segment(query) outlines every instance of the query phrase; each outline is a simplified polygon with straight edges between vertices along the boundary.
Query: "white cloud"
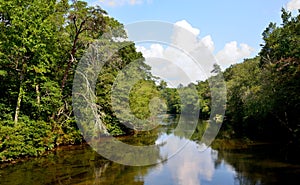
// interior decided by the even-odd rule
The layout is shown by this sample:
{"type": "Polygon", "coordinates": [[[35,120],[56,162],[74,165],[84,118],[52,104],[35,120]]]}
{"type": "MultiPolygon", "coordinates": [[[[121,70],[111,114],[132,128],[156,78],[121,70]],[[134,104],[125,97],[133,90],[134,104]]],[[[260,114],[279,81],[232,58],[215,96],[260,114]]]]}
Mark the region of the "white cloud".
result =
{"type": "Polygon", "coordinates": [[[203,38],[201,40],[205,47],[206,46],[212,53],[214,50],[214,43],[210,35],[206,36],[203,38]]]}
{"type": "Polygon", "coordinates": [[[174,32],[172,36],[172,43],[181,49],[183,49],[187,51],[188,52],[192,51],[198,46],[200,41],[199,42],[198,35],[200,34],[200,30],[196,28],[193,28],[186,20],[182,20],[175,23],[174,30],[174,32]]]}
{"type": "Polygon", "coordinates": [[[136,47],[137,51],[142,52],[144,57],[147,58],[152,58],[150,57],[156,58],[154,57],[159,58],[163,57],[164,47],[163,49],[162,45],[158,44],[152,44],[150,47],[150,49],[147,49],[143,46],[141,46],[137,45],[136,47]]]}
{"type": "Polygon", "coordinates": [[[196,28],[194,28],[185,20],[181,20],[183,21],[179,21],[175,23],[175,25],[183,28],[189,31],[195,35],[196,36],[200,34],[200,30],[196,28]]]}
{"type": "Polygon", "coordinates": [[[151,3],[153,1],[151,0],[99,0],[100,2],[101,3],[106,5],[109,6],[113,7],[118,6],[127,5],[125,4],[134,5],[141,4],[145,2],[147,3],[151,3]]]}
{"type": "Polygon", "coordinates": [[[174,157],[167,161],[163,170],[169,171],[174,179],[182,184],[187,185],[200,185],[202,180],[208,181],[212,181],[214,173],[215,173],[214,160],[212,157],[211,153],[216,152],[210,148],[204,147],[208,148],[202,152],[199,152],[199,145],[194,142],[189,141],[183,138],[181,139],[173,135],[169,135],[167,139],[165,139],[165,145],[159,150],[164,154],[170,155],[171,154],[177,154],[174,157]],[[184,150],[178,152],[182,146],[184,146],[184,150]]]}
{"type": "Polygon", "coordinates": [[[150,46],[150,49],[146,49],[145,47],[141,46],[137,46],[137,51],[141,51],[146,59],[146,63],[152,67],[151,71],[153,75],[159,77],[165,81],[171,86],[175,87],[180,84],[189,84],[191,81],[191,79],[196,79],[200,77],[203,79],[206,77],[201,77],[201,71],[193,66],[193,62],[190,57],[176,48],[170,47],[164,48],[159,44],[154,44],[150,46]]]}
{"type": "Polygon", "coordinates": [[[242,59],[249,57],[254,50],[254,49],[249,46],[246,44],[240,44],[239,47],[236,41],[232,41],[232,42],[226,44],[224,48],[216,54],[216,57],[219,63],[223,69],[230,66],[232,64],[236,63],[242,59]]]}
{"type": "Polygon", "coordinates": [[[287,3],[287,8],[290,12],[291,11],[300,9],[300,0],[291,0],[291,1],[287,3]]]}
{"type": "Polygon", "coordinates": [[[137,46],[137,50],[142,52],[146,59],[146,63],[152,67],[152,74],[168,82],[172,86],[176,86],[181,83],[185,85],[198,80],[204,80],[213,74],[210,73],[213,68],[213,64],[216,63],[220,64],[221,68],[224,69],[232,64],[239,62],[242,59],[250,56],[253,51],[251,47],[246,44],[239,44],[235,41],[226,44],[225,47],[214,56],[213,53],[215,48],[213,40],[209,34],[203,38],[199,38],[200,30],[191,26],[186,20],[181,20],[183,21],[176,22],[174,28],[170,46],[163,47],[161,44],[153,44],[149,47],[137,46]]]}

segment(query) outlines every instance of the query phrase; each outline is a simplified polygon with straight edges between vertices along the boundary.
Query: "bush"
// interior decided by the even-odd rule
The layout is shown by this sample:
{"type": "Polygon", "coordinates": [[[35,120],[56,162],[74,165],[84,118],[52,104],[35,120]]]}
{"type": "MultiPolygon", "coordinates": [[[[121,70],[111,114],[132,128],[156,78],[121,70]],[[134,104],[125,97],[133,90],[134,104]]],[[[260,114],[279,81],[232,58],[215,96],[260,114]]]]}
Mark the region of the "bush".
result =
{"type": "Polygon", "coordinates": [[[75,119],[70,119],[59,125],[57,123],[56,126],[57,127],[54,133],[55,133],[55,145],[64,145],[75,144],[79,144],[83,142],[83,138],[81,133],[76,124],[76,123],[75,119]]]}
{"type": "Polygon", "coordinates": [[[0,122],[0,157],[1,161],[10,161],[17,158],[24,156],[37,156],[41,154],[47,150],[54,148],[54,135],[51,129],[51,125],[43,121],[33,121],[26,117],[21,117],[19,123],[15,124],[11,121],[4,121],[0,122]]]}

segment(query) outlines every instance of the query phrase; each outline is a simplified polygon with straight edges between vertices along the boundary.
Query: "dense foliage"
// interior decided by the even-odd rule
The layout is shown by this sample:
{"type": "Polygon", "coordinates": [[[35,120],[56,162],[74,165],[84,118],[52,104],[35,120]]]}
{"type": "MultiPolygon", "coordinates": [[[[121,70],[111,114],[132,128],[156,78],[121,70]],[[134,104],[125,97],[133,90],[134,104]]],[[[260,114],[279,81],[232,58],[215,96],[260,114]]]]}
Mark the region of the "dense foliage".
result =
{"type": "MultiPolygon", "coordinates": [[[[23,156],[31,155],[35,156],[58,145],[79,143],[83,141],[82,136],[76,125],[72,109],[72,83],[75,70],[86,49],[95,41],[100,39],[110,47],[114,48],[120,46],[120,41],[116,41],[112,38],[123,38],[124,46],[117,51],[105,65],[99,76],[96,89],[98,106],[103,115],[102,120],[112,134],[123,134],[129,131],[121,127],[112,112],[109,94],[114,81],[119,71],[123,69],[127,64],[139,61],[140,70],[144,71],[145,75],[141,80],[152,82],[148,71],[150,67],[145,64],[141,53],[136,52],[134,44],[125,40],[126,34],[122,24],[107,15],[105,11],[98,6],[89,7],[85,1],[51,0],[38,0],[30,1],[9,0],[0,2],[0,77],[0,159],[4,161],[23,156]],[[102,38],[105,33],[106,37],[102,38]]],[[[145,105],[137,104],[134,109],[145,105]]],[[[141,114],[137,110],[136,114],[141,114]]]]}
{"type": "MultiPolygon", "coordinates": [[[[122,24],[107,15],[105,11],[98,6],[89,7],[86,2],[77,0],[32,0],[8,0],[0,2],[0,134],[0,161],[7,161],[24,156],[36,156],[61,144],[74,144],[83,142],[82,135],[77,127],[73,113],[72,104],[72,83],[76,68],[80,60],[84,55],[87,48],[95,41],[104,42],[106,49],[118,48],[105,64],[98,75],[95,89],[97,108],[101,117],[100,126],[110,133],[116,135],[126,134],[135,129],[150,127],[154,124],[154,115],[163,112],[178,114],[183,110],[190,112],[200,111],[200,118],[207,119],[214,110],[211,110],[212,94],[211,89],[220,86],[216,79],[221,75],[219,66],[215,65],[216,75],[206,80],[185,87],[181,85],[177,88],[169,88],[166,82],[155,83],[154,78],[150,73],[150,67],[144,63],[144,59],[141,53],[137,52],[134,43],[126,40],[126,33],[122,24]],[[130,120],[133,114],[135,118],[148,121],[134,124],[134,120],[122,125],[116,114],[120,114],[124,120],[130,120]],[[193,89],[197,90],[199,97],[195,97],[193,89]],[[128,107],[124,106],[127,101],[131,114],[128,114],[128,107]],[[112,97],[112,92],[117,92],[117,97],[112,97]],[[137,79],[134,84],[129,83],[133,79],[137,79]]],[[[294,17],[288,12],[282,9],[282,25],[270,24],[263,33],[264,44],[258,56],[230,67],[223,73],[227,88],[227,100],[225,122],[222,128],[224,137],[247,137],[255,139],[275,139],[300,146],[300,119],[299,115],[300,109],[300,14],[294,17]]],[[[221,92],[215,94],[214,101],[222,101],[221,92]]],[[[203,131],[202,127],[197,129],[203,131]]]]}
{"type": "Polygon", "coordinates": [[[270,24],[263,33],[264,44],[262,44],[262,49],[258,56],[252,59],[246,59],[243,63],[234,65],[227,69],[224,73],[225,79],[227,83],[228,93],[227,114],[225,129],[230,130],[238,136],[244,136],[257,139],[268,139],[285,142],[299,146],[300,142],[299,138],[300,134],[300,119],[299,115],[300,109],[300,31],[300,14],[293,18],[290,12],[282,9],[282,19],[283,23],[279,26],[273,23],[270,24]]]}

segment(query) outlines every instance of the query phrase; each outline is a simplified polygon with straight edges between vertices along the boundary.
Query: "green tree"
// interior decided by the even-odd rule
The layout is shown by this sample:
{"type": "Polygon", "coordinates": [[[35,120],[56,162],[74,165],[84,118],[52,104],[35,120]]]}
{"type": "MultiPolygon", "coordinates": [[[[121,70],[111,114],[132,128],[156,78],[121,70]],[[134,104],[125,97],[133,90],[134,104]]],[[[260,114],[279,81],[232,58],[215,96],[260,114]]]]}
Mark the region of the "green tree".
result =
{"type": "Polygon", "coordinates": [[[284,140],[299,142],[299,130],[300,128],[298,123],[300,122],[298,114],[300,110],[299,102],[300,102],[299,94],[300,84],[300,42],[300,13],[293,18],[291,14],[282,8],[282,24],[280,27],[274,26],[269,30],[269,26],[264,33],[264,42],[262,50],[260,53],[261,57],[261,67],[263,71],[265,80],[262,88],[267,95],[268,93],[268,103],[269,105],[267,110],[269,113],[270,119],[278,123],[284,138],[284,140]]]}
{"type": "Polygon", "coordinates": [[[238,135],[243,136],[266,139],[277,139],[289,143],[299,143],[299,118],[298,114],[299,110],[299,95],[300,83],[299,79],[300,49],[299,45],[300,39],[299,29],[300,23],[300,15],[293,17],[290,12],[282,9],[282,23],[280,27],[271,22],[263,33],[264,43],[258,57],[251,59],[246,59],[243,63],[232,66],[226,70],[224,75],[227,83],[228,93],[228,97],[225,127],[238,135]]]}
{"type": "Polygon", "coordinates": [[[207,80],[205,81],[201,81],[197,82],[196,86],[199,98],[200,112],[200,118],[204,119],[208,119],[210,114],[211,108],[211,94],[209,84],[207,80]]]}
{"type": "Polygon", "coordinates": [[[55,1],[25,1],[19,2],[11,0],[9,1],[1,2],[1,10],[4,20],[1,24],[1,33],[0,37],[1,43],[0,53],[1,61],[1,70],[5,72],[3,78],[7,77],[4,86],[10,91],[1,97],[11,99],[11,102],[15,102],[14,117],[15,124],[17,124],[21,112],[35,119],[37,119],[41,116],[36,114],[43,114],[46,118],[49,114],[47,106],[54,106],[54,104],[47,104],[43,101],[42,96],[46,96],[57,100],[56,82],[50,79],[52,67],[56,65],[56,60],[59,54],[54,46],[56,46],[58,32],[52,24],[51,15],[55,14],[55,1]],[[52,96],[50,92],[49,86],[51,86],[51,91],[55,92],[52,96]],[[41,103],[44,103],[45,108],[41,108],[41,103]],[[13,97],[8,98],[9,94],[13,97]]]}
{"type": "MultiPolygon", "coordinates": [[[[76,68],[86,49],[96,41],[102,42],[112,49],[121,48],[107,63],[99,77],[97,84],[104,94],[99,93],[98,99],[101,113],[105,113],[103,117],[108,125],[117,124],[112,120],[106,121],[107,116],[114,117],[113,113],[110,108],[109,92],[115,78],[120,70],[137,58],[142,58],[141,53],[136,52],[134,44],[130,42],[119,42],[117,38],[126,38],[126,34],[122,24],[110,17],[106,16],[106,12],[98,6],[89,7],[86,2],[74,0],[28,1],[9,0],[0,2],[0,85],[2,90],[0,94],[0,158],[6,160],[25,155],[37,155],[48,149],[60,144],[70,144],[83,141],[77,128],[73,114],[71,98],[72,80],[76,68]]],[[[150,80],[149,66],[141,62],[138,70],[144,70],[146,75],[145,80],[150,80]]]]}
{"type": "Polygon", "coordinates": [[[267,113],[264,107],[268,105],[265,101],[265,97],[262,95],[261,82],[261,70],[259,67],[259,57],[252,59],[246,59],[243,63],[234,65],[224,71],[224,75],[226,82],[228,97],[226,112],[227,121],[225,126],[233,130],[237,135],[242,136],[248,133],[256,133],[262,125],[260,118],[267,113]]]}
{"type": "Polygon", "coordinates": [[[68,36],[70,40],[71,45],[69,46],[68,55],[69,55],[63,77],[61,86],[63,90],[67,81],[70,70],[72,66],[76,66],[76,62],[88,45],[91,42],[95,39],[100,38],[102,34],[106,31],[107,27],[107,18],[105,18],[106,13],[100,6],[90,7],[87,4],[87,2],[75,0],[72,0],[72,2],[70,5],[66,4],[67,10],[66,15],[65,13],[66,18],[66,22],[68,26],[66,28],[66,36],[68,36]]]}
{"type": "Polygon", "coordinates": [[[100,73],[96,91],[98,104],[101,108],[103,115],[103,120],[107,125],[111,133],[119,134],[123,134],[131,130],[127,128],[123,124],[120,124],[120,121],[128,125],[132,128],[135,127],[133,117],[146,119],[149,115],[148,109],[144,105],[148,104],[155,93],[156,88],[151,80],[152,76],[149,71],[150,67],[144,63],[144,59],[141,53],[136,52],[134,43],[126,41],[122,43],[118,42],[113,45],[119,45],[118,49],[107,63],[106,61],[103,69],[100,73]],[[112,97],[114,101],[114,105],[113,103],[111,99],[112,97]],[[140,95],[141,93],[145,93],[144,95],[140,95]],[[150,83],[143,83],[147,81],[150,83]],[[131,114],[132,111],[135,115],[131,114]]]}

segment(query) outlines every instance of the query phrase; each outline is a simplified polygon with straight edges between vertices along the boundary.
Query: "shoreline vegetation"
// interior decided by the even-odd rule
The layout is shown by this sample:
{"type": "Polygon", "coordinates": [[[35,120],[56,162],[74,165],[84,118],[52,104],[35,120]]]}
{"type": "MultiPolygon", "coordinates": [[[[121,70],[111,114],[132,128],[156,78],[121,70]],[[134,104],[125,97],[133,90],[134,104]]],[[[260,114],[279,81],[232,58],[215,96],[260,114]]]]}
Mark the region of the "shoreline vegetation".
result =
{"type": "MultiPolygon", "coordinates": [[[[235,150],[246,149],[252,146],[259,145],[268,145],[273,144],[275,143],[266,142],[252,141],[246,138],[241,138],[237,139],[233,139],[229,140],[225,139],[217,139],[213,141],[210,147],[211,147],[216,150],[227,151],[235,150]]],[[[57,146],[50,150],[48,150],[41,154],[37,156],[26,156],[19,158],[17,158],[11,161],[2,161],[0,164],[0,169],[3,169],[9,166],[28,161],[33,159],[37,159],[46,157],[50,154],[57,152],[55,151],[65,150],[69,150],[73,148],[77,148],[86,147],[86,146],[90,147],[90,145],[85,141],[82,142],[82,143],[66,145],[61,145],[57,146]]],[[[115,136],[115,138],[119,139],[122,141],[127,139],[131,140],[132,135],[125,135],[121,136],[115,136]]]]}
{"type": "MultiPolygon", "coordinates": [[[[111,95],[114,82],[119,72],[129,64],[135,65],[128,73],[141,80],[132,87],[128,99],[131,110],[136,117],[142,120],[151,117],[152,110],[166,112],[170,114],[180,114],[181,110],[185,108],[180,102],[179,92],[185,93],[187,102],[191,102],[188,107],[191,111],[200,110],[200,119],[207,120],[211,112],[211,91],[209,81],[213,82],[219,75],[223,75],[226,83],[227,95],[226,112],[219,137],[214,143],[216,148],[222,148],[221,140],[227,141],[232,139],[243,138],[246,144],[257,141],[264,141],[291,145],[295,151],[300,151],[300,91],[300,12],[295,16],[282,8],[282,25],[270,23],[262,34],[264,42],[258,56],[231,66],[222,72],[219,65],[214,66],[216,75],[206,80],[175,88],[168,87],[167,83],[153,76],[150,72],[151,67],[146,64],[142,54],[136,51],[135,44],[130,41],[126,41],[127,36],[123,24],[111,17],[100,6],[88,6],[87,2],[75,0],[55,0],[25,1],[7,0],[0,2],[0,86],[2,90],[0,94],[0,163],[12,163],[33,156],[40,156],[62,145],[84,144],[82,134],[79,130],[75,120],[72,105],[72,83],[77,65],[91,43],[99,40],[107,44],[107,48],[115,48],[121,43],[113,38],[120,38],[124,47],[117,51],[105,64],[99,75],[96,84],[96,104],[101,116],[101,123],[113,136],[129,135],[133,131],[120,123],[114,111],[124,111],[122,106],[112,108],[111,95]],[[188,87],[195,87],[198,93],[199,99],[196,106],[191,95],[188,87]],[[166,103],[152,108],[148,106],[155,97],[163,99],[166,103]],[[109,34],[109,38],[102,38],[103,34],[109,34]],[[138,70],[143,72],[142,79],[138,70]],[[118,28],[118,32],[111,31],[118,28]]],[[[127,87],[124,83],[118,96],[125,97],[127,87]]],[[[133,123],[132,128],[138,128],[133,123]]],[[[125,118],[130,117],[124,113],[125,118]]]]}

